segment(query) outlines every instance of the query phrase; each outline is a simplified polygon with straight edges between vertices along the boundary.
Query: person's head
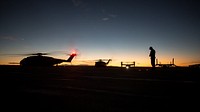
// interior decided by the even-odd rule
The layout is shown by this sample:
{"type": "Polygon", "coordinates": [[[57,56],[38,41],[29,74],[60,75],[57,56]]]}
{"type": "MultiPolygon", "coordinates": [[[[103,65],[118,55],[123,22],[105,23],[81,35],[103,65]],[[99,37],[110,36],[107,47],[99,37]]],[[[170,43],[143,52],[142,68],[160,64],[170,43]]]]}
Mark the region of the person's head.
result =
{"type": "Polygon", "coordinates": [[[152,48],[150,45],[149,50],[153,50],[153,46],[152,48]]]}

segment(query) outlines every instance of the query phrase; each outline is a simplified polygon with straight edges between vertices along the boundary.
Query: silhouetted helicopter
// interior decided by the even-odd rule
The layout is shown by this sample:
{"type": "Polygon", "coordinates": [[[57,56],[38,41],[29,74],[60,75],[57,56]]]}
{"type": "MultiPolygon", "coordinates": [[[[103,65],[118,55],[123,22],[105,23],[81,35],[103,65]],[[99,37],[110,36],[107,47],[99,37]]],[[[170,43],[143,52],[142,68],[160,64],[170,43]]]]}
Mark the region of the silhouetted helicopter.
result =
{"type": "Polygon", "coordinates": [[[57,59],[52,57],[46,56],[43,55],[48,55],[48,53],[40,53],[26,54],[29,55],[33,55],[28,57],[27,57],[21,60],[20,63],[21,66],[53,66],[59,64],[63,62],[71,62],[73,58],[77,55],[74,51],[67,60],[61,59],[57,59]]]}
{"type": "Polygon", "coordinates": [[[113,60],[109,59],[99,59],[96,63],[95,61],[95,66],[98,67],[103,67],[108,66],[106,65],[110,63],[109,62],[113,60]],[[106,61],[108,62],[103,62],[106,61]]]}

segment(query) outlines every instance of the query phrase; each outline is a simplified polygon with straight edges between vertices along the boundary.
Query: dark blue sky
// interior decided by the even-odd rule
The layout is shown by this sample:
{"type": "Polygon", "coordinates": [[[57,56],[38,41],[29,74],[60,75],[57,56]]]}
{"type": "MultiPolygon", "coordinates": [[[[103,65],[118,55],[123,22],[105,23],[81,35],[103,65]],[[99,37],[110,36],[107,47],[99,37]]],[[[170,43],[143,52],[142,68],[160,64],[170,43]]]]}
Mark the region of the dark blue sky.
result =
{"type": "MultiPolygon", "coordinates": [[[[149,66],[149,46],[153,46],[157,52],[157,58],[164,63],[168,63],[174,57],[177,65],[186,65],[194,63],[200,63],[200,7],[200,2],[197,0],[1,0],[0,3],[0,54],[14,54],[40,52],[63,51],[68,51],[75,48],[81,52],[81,56],[77,57],[80,59],[87,59],[110,58],[114,59],[111,65],[120,65],[120,61],[136,61],[136,64],[143,66],[149,66]]],[[[16,57],[0,56],[0,63],[4,64],[10,61],[19,61],[24,57],[16,57]]],[[[66,55],[57,55],[56,58],[66,58],[66,55]]]]}

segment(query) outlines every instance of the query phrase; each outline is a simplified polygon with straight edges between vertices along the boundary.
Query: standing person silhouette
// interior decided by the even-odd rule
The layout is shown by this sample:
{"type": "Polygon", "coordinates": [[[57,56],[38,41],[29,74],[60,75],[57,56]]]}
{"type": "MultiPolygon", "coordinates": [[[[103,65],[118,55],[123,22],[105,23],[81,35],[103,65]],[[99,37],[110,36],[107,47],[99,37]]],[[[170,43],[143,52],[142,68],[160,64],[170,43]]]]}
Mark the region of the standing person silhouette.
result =
{"type": "Polygon", "coordinates": [[[151,64],[153,69],[155,69],[155,57],[156,59],[155,55],[156,51],[152,48],[154,47],[149,47],[150,52],[149,56],[151,59],[151,64]]]}

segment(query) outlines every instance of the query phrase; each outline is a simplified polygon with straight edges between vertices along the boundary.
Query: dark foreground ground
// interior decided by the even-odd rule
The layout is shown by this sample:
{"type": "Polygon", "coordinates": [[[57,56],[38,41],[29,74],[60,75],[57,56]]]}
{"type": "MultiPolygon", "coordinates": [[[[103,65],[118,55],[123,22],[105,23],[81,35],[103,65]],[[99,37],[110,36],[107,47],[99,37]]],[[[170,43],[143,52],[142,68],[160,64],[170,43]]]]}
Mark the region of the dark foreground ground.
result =
{"type": "Polygon", "coordinates": [[[17,66],[0,66],[0,84],[1,92],[0,94],[1,110],[8,111],[12,110],[17,111],[69,111],[104,112],[125,112],[129,111],[134,112],[156,112],[154,111],[165,112],[174,111],[178,112],[185,111],[194,112],[200,111],[199,83],[200,79],[200,69],[182,68],[158,68],[154,71],[151,71],[150,68],[132,68],[128,69],[115,67],[100,68],[90,67],[80,67],[76,66],[41,68],[42,67],[33,68],[21,68],[17,66]]]}

